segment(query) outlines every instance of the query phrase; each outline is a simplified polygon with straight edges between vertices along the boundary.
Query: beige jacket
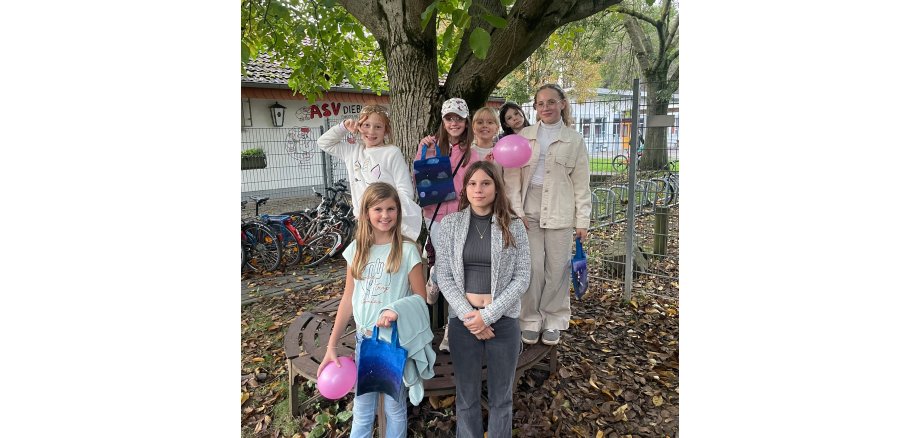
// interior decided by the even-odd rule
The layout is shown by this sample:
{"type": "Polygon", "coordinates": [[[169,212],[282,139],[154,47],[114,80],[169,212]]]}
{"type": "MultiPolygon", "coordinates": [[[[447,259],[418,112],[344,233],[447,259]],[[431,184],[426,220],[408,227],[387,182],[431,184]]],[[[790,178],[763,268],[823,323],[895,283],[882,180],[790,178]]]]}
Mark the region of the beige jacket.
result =
{"type": "MultiPolygon", "coordinates": [[[[589,228],[591,209],[590,176],[588,155],[582,136],[570,127],[563,126],[560,132],[560,138],[549,146],[546,157],[541,212],[540,227],[549,229],[574,228],[589,228]]],[[[506,191],[513,209],[520,217],[524,217],[523,204],[540,155],[540,143],[536,140],[539,123],[524,128],[519,134],[529,140],[532,151],[531,159],[520,168],[504,168],[504,181],[506,185],[506,191]]]]}

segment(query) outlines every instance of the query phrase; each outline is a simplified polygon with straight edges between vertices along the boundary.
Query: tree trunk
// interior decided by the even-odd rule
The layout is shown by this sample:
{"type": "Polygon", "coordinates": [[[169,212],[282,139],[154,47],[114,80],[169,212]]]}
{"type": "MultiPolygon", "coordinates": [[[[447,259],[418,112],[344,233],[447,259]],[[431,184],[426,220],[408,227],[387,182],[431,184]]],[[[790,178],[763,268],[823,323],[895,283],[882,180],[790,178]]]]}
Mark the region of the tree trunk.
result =
{"type": "MultiPolygon", "coordinates": [[[[667,127],[647,127],[644,137],[644,152],[639,164],[639,170],[659,170],[665,168],[668,162],[667,145],[667,127]]],[[[646,96],[647,108],[646,120],[653,115],[666,115],[670,100],[669,87],[662,87],[662,82],[656,78],[646,83],[647,97],[646,96]]]]}

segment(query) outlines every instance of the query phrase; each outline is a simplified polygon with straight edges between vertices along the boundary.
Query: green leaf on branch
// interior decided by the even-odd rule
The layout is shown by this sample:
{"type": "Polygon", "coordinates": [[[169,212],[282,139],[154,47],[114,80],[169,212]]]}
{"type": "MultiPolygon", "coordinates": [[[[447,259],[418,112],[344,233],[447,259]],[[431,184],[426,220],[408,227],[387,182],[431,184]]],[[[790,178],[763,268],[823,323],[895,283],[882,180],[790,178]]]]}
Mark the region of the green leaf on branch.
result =
{"type": "Polygon", "coordinates": [[[250,50],[248,46],[245,42],[241,42],[241,57],[242,61],[244,64],[251,58],[251,54],[250,50]]]}
{"type": "Polygon", "coordinates": [[[423,31],[426,29],[431,18],[434,14],[434,11],[438,8],[439,2],[436,1],[429,5],[421,15],[421,28],[423,31]]]}
{"type": "Polygon", "coordinates": [[[487,14],[484,14],[482,17],[494,27],[499,28],[505,28],[507,25],[507,20],[501,17],[487,14]]]}
{"type": "Polygon", "coordinates": [[[501,2],[504,7],[507,7],[512,6],[515,0],[501,0],[501,2]]]}
{"type": "Polygon", "coordinates": [[[476,57],[480,59],[484,59],[488,51],[491,41],[490,34],[480,27],[476,27],[472,32],[469,40],[471,49],[476,57]]]}
{"type": "Polygon", "coordinates": [[[469,17],[466,11],[461,9],[455,9],[450,13],[452,21],[457,24],[457,26],[461,28],[465,28],[465,19],[468,21],[469,17]]]}

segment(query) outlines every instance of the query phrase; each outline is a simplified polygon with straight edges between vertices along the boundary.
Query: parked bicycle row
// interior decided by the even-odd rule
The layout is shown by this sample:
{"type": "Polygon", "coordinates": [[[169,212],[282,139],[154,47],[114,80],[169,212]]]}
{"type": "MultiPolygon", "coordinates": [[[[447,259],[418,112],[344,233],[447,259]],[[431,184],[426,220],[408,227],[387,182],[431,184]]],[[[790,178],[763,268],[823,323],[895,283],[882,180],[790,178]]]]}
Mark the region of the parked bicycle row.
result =
{"type": "MultiPolygon", "coordinates": [[[[654,206],[673,206],[679,204],[679,174],[669,172],[664,176],[638,180],[635,186],[635,206],[637,215],[654,212],[654,206]]],[[[626,220],[628,192],[628,184],[615,184],[605,187],[597,187],[592,190],[592,223],[595,227],[626,220]]]]}
{"type": "MultiPolygon", "coordinates": [[[[270,271],[285,267],[301,266],[306,267],[313,267],[341,253],[352,240],[355,228],[355,224],[350,203],[350,195],[344,179],[340,180],[331,187],[325,189],[326,193],[314,192],[321,200],[315,208],[282,213],[277,215],[259,214],[259,208],[271,198],[265,197],[260,198],[250,197],[255,203],[255,216],[241,221],[241,270],[270,271]]],[[[244,210],[249,201],[243,200],[240,207],[244,210]]]]}

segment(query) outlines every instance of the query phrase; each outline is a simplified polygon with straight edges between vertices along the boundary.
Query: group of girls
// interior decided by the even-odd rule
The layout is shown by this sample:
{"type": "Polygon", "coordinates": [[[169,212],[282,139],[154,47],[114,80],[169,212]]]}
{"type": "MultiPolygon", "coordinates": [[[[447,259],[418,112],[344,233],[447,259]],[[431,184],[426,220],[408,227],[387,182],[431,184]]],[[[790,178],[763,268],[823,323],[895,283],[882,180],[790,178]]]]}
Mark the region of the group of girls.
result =
{"type": "MultiPolygon", "coordinates": [[[[455,97],[443,102],[438,134],[421,139],[415,160],[441,155],[449,157],[457,199],[421,208],[413,201],[415,191],[410,172],[397,147],[390,143],[391,131],[386,110],[378,105],[365,106],[358,118],[333,127],[317,141],[321,149],[346,160],[358,224],[356,237],[343,254],[347,262],[345,290],[318,374],[329,364],[339,365],[335,346],[351,316],[356,324],[356,358],[374,326],[387,327],[400,317],[392,304],[401,300],[426,299],[431,305],[440,293],[449,304],[448,322],[440,349],[451,351],[456,389],[457,437],[483,437],[484,428],[480,409],[482,364],[486,361],[489,408],[488,431],[490,437],[511,437],[512,425],[512,398],[517,359],[525,343],[554,345],[560,342],[560,332],[566,330],[571,316],[567,281],[574,235],[586,239],[591,206],[588,188],[588,162],[584,140],[571,126],[569,104],[561,87],[551,84],[538,88],[534,101],[538,122],[530,126],[520,106],[507,102],[499,112],[483,107],[471,117],[466,101],[455,97]],[[528,140],[532,151],[531,159],[520,168],[502,168],[493,158],[493,148],[500,135],[519,134],[528,140]],[[417,238],[423,225],[427,228],[437,258],[426,283],[417,238]],[[342,142],[348,132],[360,133],[364,146],[342,142]],[[420,156],[425,145],[429,148],[425,157],[420,156]]],[[[369,437],[372,431],[378,392],[355,397],[351,437],[369,437]]],[[[395,398],[383,396],[387,438],[407,436],[406,391],[395,398]]]]}

